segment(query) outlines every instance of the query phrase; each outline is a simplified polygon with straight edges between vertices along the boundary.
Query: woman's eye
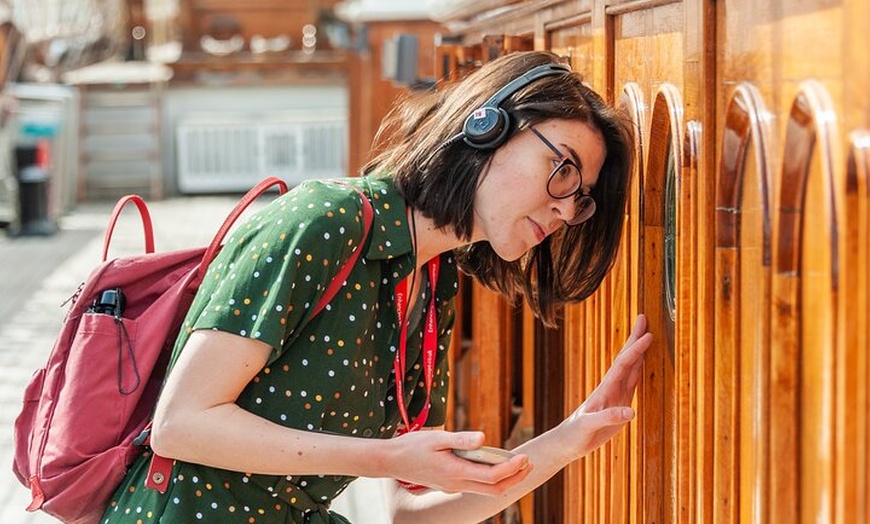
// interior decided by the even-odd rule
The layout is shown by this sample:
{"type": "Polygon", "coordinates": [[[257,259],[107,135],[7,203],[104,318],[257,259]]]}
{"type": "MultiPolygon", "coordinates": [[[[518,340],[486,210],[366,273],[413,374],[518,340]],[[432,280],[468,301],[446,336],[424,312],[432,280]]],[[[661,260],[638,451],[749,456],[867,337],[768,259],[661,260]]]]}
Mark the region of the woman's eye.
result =
{"type": "Polygon", "coordinates": [[[570,165],[566,164],[562,164],[558,169],[558,175],[562,177],[567,178],[571,176],[572,174],[572,169],[570,165]]]}

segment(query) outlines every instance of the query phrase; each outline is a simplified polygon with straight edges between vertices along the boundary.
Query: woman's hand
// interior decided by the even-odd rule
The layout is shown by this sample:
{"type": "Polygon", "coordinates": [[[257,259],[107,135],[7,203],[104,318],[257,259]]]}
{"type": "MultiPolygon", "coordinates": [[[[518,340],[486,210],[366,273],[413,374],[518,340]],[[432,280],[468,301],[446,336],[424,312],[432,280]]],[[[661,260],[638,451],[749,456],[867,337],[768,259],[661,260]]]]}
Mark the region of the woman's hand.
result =
{"type": "Polygon", "coordinates": [[[651,344],[652,336],[647,330],[646,317],[639,314],[628,339],[613,364],[597,387],[581,406],[561,424],[559,429],[575,454],[574,459],[580,458],[595,450],[619,432],[634,416],[634,410],[630,407],[641,372],[644,353],[651,344]]]}
{"type": "Polygon", "coordinates": [[[388,441],[390,448],[383,460],[383,465],[389,476],[413,484],[417,484],[448,493],[463,492],[491,495],[501,494],[524,479],[532,469],[527,456],[520,454],[501,464],[495,465],[480,464],[455,456],[452,449],[474,450],[484,445],[484,435],[480,432],[450,432],[438,430],[425,430],[408,433],[388,441]]]}

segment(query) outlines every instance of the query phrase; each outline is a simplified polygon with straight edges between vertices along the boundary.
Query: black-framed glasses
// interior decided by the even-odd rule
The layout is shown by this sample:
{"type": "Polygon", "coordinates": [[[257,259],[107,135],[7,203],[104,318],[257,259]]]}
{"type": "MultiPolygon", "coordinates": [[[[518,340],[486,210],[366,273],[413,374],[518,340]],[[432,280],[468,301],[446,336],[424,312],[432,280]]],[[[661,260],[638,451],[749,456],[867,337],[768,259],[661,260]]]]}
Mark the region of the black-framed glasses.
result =
{"type": "Polygon", "coordinates": [[[583,223],[593,216],[596,210],[596,203],[594,199],[589,193],[589,189],[583,189],[581,172],[579,166],[569,157],[565,155],[548,140],[534,127],[530,127],[531,131],[558,157],[559,161],[549,176],[547,184],[548,195],[556,199],[565,199],[574,196],[576,209],[574,217],[566,221],[567,225],[575,226],[583,223]]]}

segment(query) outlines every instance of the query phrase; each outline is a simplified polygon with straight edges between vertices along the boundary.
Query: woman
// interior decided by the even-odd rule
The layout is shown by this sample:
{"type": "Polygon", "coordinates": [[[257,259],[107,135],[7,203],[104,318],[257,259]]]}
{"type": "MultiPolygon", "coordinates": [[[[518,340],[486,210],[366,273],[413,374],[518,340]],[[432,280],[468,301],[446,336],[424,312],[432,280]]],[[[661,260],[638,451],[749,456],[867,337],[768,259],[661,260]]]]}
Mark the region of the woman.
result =
{"type": "Polygon", "coordinates": [[[551,53],[515,53],[489,63],[457,85],[401,105],[385,120],[383,152],[371,161],[360,179],[306,182],[257,213],[233,235],[210,268],[177,342],[173,363],[155,415],[151,446],[161,455],[176,459],[166,494],[143,488],[149,452],[136,462],[105,513],[103,522],[325,523],[347,521],[328,510],[329,502],[357,476],[392,478],[402,481],[392,500],[395,522],[478,522],[502,510],[571,462],[598,448],[634,416],[630,406],[644,351],[652,340],[641,316],[613,368],[586,402],[562,424],[517,448],[509,461],[491,467],[460,458],[452,450],[477,450],[484,442],[480,432],[446,432],[447,358],[457,286],[457,266],[508,297],[523,295],[542,320],[551,324],[560,305],[582,300],[596,289],[616,257],[633,150],[618,117],[551,53]],[[376,211],[369,237],[344,286],[319,315],[311,316],[311,307],[363,238],[360,195],[348,183],[363,191],[376,211]]]}

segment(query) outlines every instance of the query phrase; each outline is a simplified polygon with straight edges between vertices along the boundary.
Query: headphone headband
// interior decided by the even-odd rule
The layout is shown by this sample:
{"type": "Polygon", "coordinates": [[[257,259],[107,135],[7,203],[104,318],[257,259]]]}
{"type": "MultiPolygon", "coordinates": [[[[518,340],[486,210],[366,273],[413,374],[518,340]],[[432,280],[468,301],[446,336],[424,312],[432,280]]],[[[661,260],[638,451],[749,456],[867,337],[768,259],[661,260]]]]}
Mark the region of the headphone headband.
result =
{"type": "Polygon", "coordinates": [[[510,128],[510,115],[500,106],[503,101],[524,87],[538,79],[547,76],[569,72],[569,68],[560,64],[549,63],[535,67],[511,81],[500,89],[486,102],[467,117],[463,125],[462,133],[452,138],[449,143],[461,138],[468,145],[476,149],[493,149],[499,147],[506,138],[510,128]]]}
{"type": "Polygon", "coordinates": [[[530,70],[511,81],[494,94],[483,106],[498,107],[507,98],[527,85],[540,78],[561,73],[570,72],[570,69],[564,65],[551,63],[538,66],[530,70]]]}

